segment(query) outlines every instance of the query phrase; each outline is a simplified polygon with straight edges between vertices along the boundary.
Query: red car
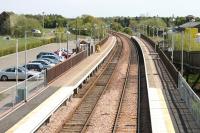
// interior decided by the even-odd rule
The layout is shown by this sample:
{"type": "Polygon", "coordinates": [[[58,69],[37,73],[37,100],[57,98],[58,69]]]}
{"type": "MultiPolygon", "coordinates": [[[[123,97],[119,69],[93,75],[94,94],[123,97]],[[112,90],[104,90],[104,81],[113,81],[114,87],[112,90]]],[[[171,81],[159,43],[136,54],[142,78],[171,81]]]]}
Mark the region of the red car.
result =
{"type": "Polygon", "coordinates": [[[69,51],[69,53],[67,52],[67,50],[63,48],[62,49],[59,49],[53,53],[56,53],[57,55],[59,55],[59,56],[61,55],[61,56],[64,56],[66,59],[69,58],[71,55],[75,54],[71,51],[71,52],[69,51]],[[60,55],[59,54],[60,54],[60,55]]]}

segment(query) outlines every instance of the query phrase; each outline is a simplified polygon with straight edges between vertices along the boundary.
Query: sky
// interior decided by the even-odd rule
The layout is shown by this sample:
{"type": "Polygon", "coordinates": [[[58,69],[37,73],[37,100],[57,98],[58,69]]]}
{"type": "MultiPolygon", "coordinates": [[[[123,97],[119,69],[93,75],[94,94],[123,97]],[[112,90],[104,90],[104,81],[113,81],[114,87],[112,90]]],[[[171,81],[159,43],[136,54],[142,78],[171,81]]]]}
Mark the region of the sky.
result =
{"type": "Polygon", "coordinates": [[[66,17],[73,18],[85,14],[92,15],[98,17],[126,16],[134,17],[137,16],[155,16],[168,17],[173,15],[176,16],[183,16],[192,15],[200,17],[200,0],[0,0],[0,12],[5,11],[12,11],[18,14],[42,14],[43,11],[46,14],[58,14],[62,15],[66,17]]]}

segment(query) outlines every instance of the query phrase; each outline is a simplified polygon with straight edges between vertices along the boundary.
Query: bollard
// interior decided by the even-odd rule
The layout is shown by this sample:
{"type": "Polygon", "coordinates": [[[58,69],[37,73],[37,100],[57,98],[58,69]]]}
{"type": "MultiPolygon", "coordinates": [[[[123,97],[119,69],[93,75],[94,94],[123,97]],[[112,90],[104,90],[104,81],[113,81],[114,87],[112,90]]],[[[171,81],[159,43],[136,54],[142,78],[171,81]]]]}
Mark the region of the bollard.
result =
{"type": "Polygon", "coordinates": [[[74,88],[74,93],[75,95],[78,94],[78,88],[76,88],[75,90],[74,88]]]}

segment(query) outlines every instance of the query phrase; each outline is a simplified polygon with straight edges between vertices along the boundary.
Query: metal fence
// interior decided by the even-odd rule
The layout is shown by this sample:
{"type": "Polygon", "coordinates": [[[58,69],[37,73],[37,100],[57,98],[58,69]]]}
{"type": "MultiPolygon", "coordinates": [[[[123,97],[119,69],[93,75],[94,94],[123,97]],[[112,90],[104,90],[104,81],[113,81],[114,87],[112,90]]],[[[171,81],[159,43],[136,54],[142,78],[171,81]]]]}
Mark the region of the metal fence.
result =
{"type": "Polygon", "coordinates": [[[72,67],[78,63],[82,60],[86,58],[87,56],[87,51],[85,51],[87,50],[83,51],[74,56],[70,57],[70,58],[63,62],[48,70],[47,70],[46,74],[46,78],[47,84],[51,82],[61,75],[72,67]]]}
{"type": "Polygon", "coordinates": [[[195,93],[189,85],[185,80],[179,72],[178,84],[178,88],[182,98],[186,103],[187,106],[190,110],[194,118],[199,126],[200,126],[200,99],[195,93]]]}
{"type": "MultiPolygon", "coordinates": [[[[200,99],[195,93],[186,81],[173,65],[165,54],[161,49],[157,48],[157,51],[160,57],[164,63],[166,67],[170,73],[170,74],[173,78],[176,83],[177,81],[177,87],[180,93],[182,99],[185,101],[187,106],[191,112],[198,125],[200,126],[200,99]]],[[[151,46],[155,47],[155,43],[150,39],[147,37],[143,35],[141,37],[145,40],[151,44],[151,46]]]]}
{"type": "MultiPolygon", "coordinates": [[[[184,61],[183,59],[184,64],[189,64],[190,66],[199,67],[200,67],[200,61],[199,63],[200,56],[200,52],[198,51],[186,52],[188,51],[183,51],[183,55],[184,61]]],[[[173,55],[174,62],[181,62],[181,51],[175,51],[174,50],[173,55]]],[[[167,58],[171,59],[172,52],[165,51],[165,54],[169,57],[167,58]]]]}
{"type": "Polygon", "coordinates": [[[159,56],[165,65],[170,74],[174,80],[176,84],[177,88],[178,86],[178,73],[179,73],[175,66],[174,66],[162,50],[156,45],[154,41],[153,41],[147,37],[141,34],[141,38],[145,40],[154,48],[155,48],[159,55],[159,56]]]}
{"type": "Polygon", "coordinates": [[[19,103],[22,102],[24,102],[29,99],[35,94],[40,90],[38,89],[44,88],[42,87],[46,84],[45,77],[45,71],[44,71],[40,73],[40,74],[30,78],[25,81],[25,80],[20,82],[17,84],[1,92],[0,93],[0,117],[5,114],[5,113],[13,108],[19,103]]]}

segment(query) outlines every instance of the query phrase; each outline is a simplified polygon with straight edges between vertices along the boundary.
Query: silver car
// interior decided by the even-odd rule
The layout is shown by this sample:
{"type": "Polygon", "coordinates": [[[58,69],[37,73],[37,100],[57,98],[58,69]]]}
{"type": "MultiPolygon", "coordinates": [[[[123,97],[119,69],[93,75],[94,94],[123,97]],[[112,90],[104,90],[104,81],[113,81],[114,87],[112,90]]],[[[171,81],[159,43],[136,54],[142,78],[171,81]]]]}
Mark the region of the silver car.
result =
{"type": "Polygon", "coordinates": [[[44,68],[49,69],[47,68],[51,68],[55,66],[55,64],[51,63],[50,63],[46,60],[34,60],[36,61],[32,61],[32,63],[38,63],[42,64],[44,68]]]}
{"type": "MultiPolygon", "coordinates": [[[[10,67],[12,68],[8,68],[6,69],[0,70],[0,79],[3,81],[12,80],[16,80],[17,75],[17,71],[16,71],[17,69],[14,67],[10,67]]],[[[38,80],[41,76],[39,72],[29,71],[26,69],[22,67],[19,67],[18,69],[18,79],[21,80],[25,80],[23,79],[28,78],[35,77],[37,79],[38,77],[38,80]]]]}

